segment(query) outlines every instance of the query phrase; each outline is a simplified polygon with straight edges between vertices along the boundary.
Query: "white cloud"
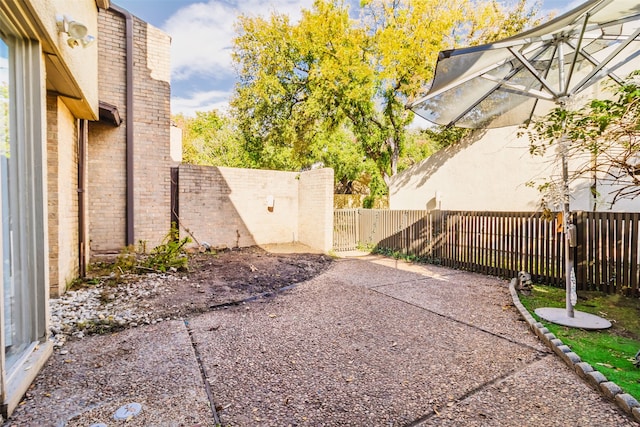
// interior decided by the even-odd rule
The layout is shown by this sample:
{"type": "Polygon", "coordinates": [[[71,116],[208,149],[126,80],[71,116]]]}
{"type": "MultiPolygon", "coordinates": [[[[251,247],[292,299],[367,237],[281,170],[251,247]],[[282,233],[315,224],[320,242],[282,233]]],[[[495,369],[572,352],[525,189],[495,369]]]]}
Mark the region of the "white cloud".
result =
{"type": "Polygon", "coordinates": [[[192,94],[187,98],[183,97],[172,97],[171,104],[171,108],[172,114],[176,114],[180,113],[187,116],[195,116],[195,111],[206,111],[217,110],[221,112],[225,112],[228,111],[229,105],[230,92],[214,90],[212,91],[197,92],[192,94]]]}
{"type": "Polygon", "coordinates": [[[231,55],[232,41],[235,36],[234,25],[238,16],[242,14],[252,16],[268,16],[271,12],[286,13],[294,20],[299,19],[301,8],[311,8],[312,0],[256,0],[224,2],[217,0],[211,0],[207,3],[194,3],[180,9],[166,21],[162,29],[172,36],[172,78],[178,80],[185,80],[194,76],[206,76],[211,79],[222,80],[227,79],[233,74],[231,55]]]}

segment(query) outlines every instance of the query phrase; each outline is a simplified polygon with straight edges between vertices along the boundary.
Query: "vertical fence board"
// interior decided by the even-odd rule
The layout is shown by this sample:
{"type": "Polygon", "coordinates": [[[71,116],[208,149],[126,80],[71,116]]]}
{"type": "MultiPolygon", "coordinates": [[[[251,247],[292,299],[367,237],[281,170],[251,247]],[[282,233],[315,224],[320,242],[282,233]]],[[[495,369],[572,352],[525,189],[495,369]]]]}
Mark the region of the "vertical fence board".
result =
{"type": "Polygon", "coordinates": [[[609,213],[607,216],[607,234],[608,248],[607,259],[606,292],[611,292],[612,288],[612,281],[615,280],[615,242],[615,229],[613,213],[609,213]]]}
{"type": "Polygon", "coordinates": [[[550,231],[553,225],[552,221],[550,221],[540,216],[541,226],[541,239],[542,237],[541,246],[541,256],[542,256],[540,273],[543,277],[547,277],[550,273],[550,245],[551,232],[550,231]]]}
{"type": "Polygon", "coordinates": [[[559,230],[560,226],[558,219],[556,217],[555,223],[556,227],[554,229],[553,237],[554,247],[553,251],[554,251],[553,259],[555,263],[554,269],[553,280],[553,284],[557,286],[560,284],[560,279],[563,275],[564,262],[563,261],[564,257],[564,253],[563,248],[560,244],[562,234],[559,230]]]}
{"type": "Polygon", "coordinates": [[[622,283],[622,262],[623,240],[622,233],[623,235],[623,223],[622,218],[616,217],[613,222],[614,222],[615,242],[614,256],[615,272],[615,279],[612,285],[615,288],[619,288],[622,283]]]}
{"type": "Polygon", "coordinates": [[[597,279],[596,264],[593,260],[596,260],[596,237],[595,233],[596,227],[596,221],[592,212],[587,212],[587,235],[586,239],[587,247],[586,261],[587,267],[587,280],[589,284],[589,289],[594,290],[599,282],[597,279]]]}
{"type": "Polygon", "coordinates": [[[586,224],[584,220],[584,212],[576,212],[576,232],[578,244],[576,248],[574,262],[576,273],[577,286],[579,290],[587,289],[586,276],[585,253],[585,243],[586,245],[585,233],[586,224]]]}
{"type": "Polygon", "coordinates": [[[605,255],[602,243],[605,235],[602,233],[603,227],[603,221],[600,215],[593,213],[594,229],[594,253],[592,256],[594,267],[595,280],[594,285],[597,290],[601,290],[604,283],[603,279],[603,262],[605,255]]]}
{"type": "Polygon", "coordinates": [[[629,259],[630,247],[630,213],[626,213],[621,216],[623,221],[622,228],[622,233],[621,239],[622,251],[620,255],[622,259],[619,261],[621,265],[621,280],[616,288],[619,289],[628,288],[630,284],[629,269],[629,265],[630,257],[629,259]]]}
{"type": "Polygon", "coordinates": [[[637,295],[640,288],[640,281],[638,275],[638,265],[640,261],[638,258],[638,223],[640,216],[637,212],[631,215],[630,233],[631,237],[630,264],[630,289],[637,295]]]}

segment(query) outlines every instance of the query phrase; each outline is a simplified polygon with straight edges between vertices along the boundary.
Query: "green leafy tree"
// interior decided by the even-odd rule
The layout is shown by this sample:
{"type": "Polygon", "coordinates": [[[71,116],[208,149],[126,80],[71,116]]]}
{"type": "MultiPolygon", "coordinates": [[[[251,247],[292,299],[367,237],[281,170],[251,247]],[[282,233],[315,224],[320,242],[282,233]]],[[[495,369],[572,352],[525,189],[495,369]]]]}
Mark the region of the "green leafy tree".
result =
{"type": "Polygon", "coordinates": [[[476,45],[495,42],[509,37],[523,31],[528,27],[538,26],[543,20],[551,19],[553,15],[543,16],[540,15],[540,11],[541,5],[539,1],[530,4],[528,0],[518,0],[515,4],[508,6],[501,2],[494,0],[484,3],[478,13],[474,14],[468,24],[468,30],[465,38],[468,45],[476,45]]]}
{"type": "Polygon", "coordinates": [[[280,169],[296,169],[309,166],[319,159],[313,155],[328,145],[344,121],[344,112],[338,103],[344,98],[358,103],[369,100],[373,92],[370,69],[361,61],[365,39],[363,31],[352,28],[347,10],[330,3],[318,2],[313,11],[304,11],[299,25],[291,25],[287,16],[274,13],[267,19],[240,17],[238,24],[239,35],[235,41],[234,55],[239,77],[231,103],[235,110],[246,145],[246,149],[255,163],[265,167],[280,169]]]}
{"type": "Polygon", "coordinates": [[[196,117],[186,117],[182,115],[173,116],[173,120],[183,133],[183,162],[191,164],[236,167],[250,167],[249,155],[244,150],[244,146],[241,141],[241,134],[237,130],[233,119],[216,111],[208,112],[196,112],[196,117]]]}
{"type": "Polygon", "coordinates": [[[436,152],[451,145],[458,143],[464,137],[470,133],[470,130],[462,128],[437,126],[431,128],[419,130],[416,129],[408,130],[406,136],[406,143],[402,154],[400,158],[398,170],[401,171],[410,167],[429,157],[436,152]]]}
{"type": "Polygon", "coordinates": [[[362,2],[359,19],[351,19],[347,5],[341,0],[317,0],[312,9],[303,11],[301,20],[293,25],[286,15],[274,13],[267,18],[239,17],[233,55],[238,74],[238,81],[231,103],[238,120],[246,151],[254,163],[262,167],[292,169],[307,167],[320,159],[319,152],[335,152],[336,134],[348,126],[355,136],[364,156],[363,162],[372,161],[377,167],[376,175],[385,182],[397,172],[407,139],[407,125],[413,120],[413,113],[404,108],[406,104],[422,94],[426,83],[431,79],[438,52],[471,35],[477,40],[495,36],[496,31],[517,31],[529,21],[528,8],[504,9],[496,1],[486,2],[424,0],[419,2],[407,0],[371,0],[362,2]],[[481,33],[478,29],[483,25],[491,25],[494,30],[481,33]],[[514,22],[504,25],[509,18],[514,22]]]}
{"type": "MultiPolygon", "coordinates": [[[[569,182],[585,178],[593,180],[592,191],[595,199],[599,195],[596,184],[607,185],[611,190],[612,204],[621,199],[631,199],[640,196],[640,87],[639,72],[634,72],[622,85],[617,87],[610,99],[594,99],[581,109],[574,111],[557,108],[543,118],[528,124],[526,131],[529,137],[531,154],[542,155],[549,148],[564,138],[567,159],[584,159],[584,161],[571,163],[576,168],[569,171],[569,182]]],[[[554,195],[562,185],[555,180],[549,179],[538,183],[538,187],[549,201],[557,199],[554,195]]]]}

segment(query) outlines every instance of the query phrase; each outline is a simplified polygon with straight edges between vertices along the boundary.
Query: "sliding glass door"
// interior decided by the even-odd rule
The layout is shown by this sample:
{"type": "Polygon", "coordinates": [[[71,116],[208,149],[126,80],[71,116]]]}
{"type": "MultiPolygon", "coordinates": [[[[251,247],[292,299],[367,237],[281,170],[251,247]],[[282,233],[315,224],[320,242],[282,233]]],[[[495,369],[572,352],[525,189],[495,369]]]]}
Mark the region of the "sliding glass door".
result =
{"type": "Polygon", "coordinates": [[[31,353],[39,341],[46,339],[45,320],[45,254],[43,186],[43,158],[42,123],[40,77],[40,49],[37,43],[3,36],[0,40],[0,184],[1,250],[2,294],[2,329],[4,348],[4,370],[7,380],[11,381],[12,376],[31,353]]]}

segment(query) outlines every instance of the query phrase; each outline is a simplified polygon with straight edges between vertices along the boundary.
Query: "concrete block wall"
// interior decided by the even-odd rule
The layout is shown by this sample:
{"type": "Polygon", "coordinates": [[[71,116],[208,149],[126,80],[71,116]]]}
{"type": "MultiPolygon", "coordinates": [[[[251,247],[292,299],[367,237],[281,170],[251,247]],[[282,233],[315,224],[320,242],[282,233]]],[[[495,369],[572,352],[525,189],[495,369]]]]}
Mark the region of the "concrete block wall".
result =
{"type": "Polygon", "coordinates": [[[179,169],[178,190],[181,237],[190,234],[201,244],[205,242],[215,247],[231,248],[265,244],[298,242],[329,251],[331,237],[321,236],[329,228],[325,223],[329,217],[327,212],[332,212],[333,174],[331,170],[312,171],[304,173],[187,165],[181,165],[179,169]],[[305,218],[301,220],[301,212],[305,218]],[[301,228],[302,221],[305,225],[301,228]]]}
{"type": "Polygon", "coordinates": [[[329,168],[324,168],[300,173],[299,186],[299,242],[328,253],[333,247],[333,224],[334,170],[329,168]]]}
{"type": "MultiPolygon", "coordinates": [[[[134,129],[133,156],[134,242],[144,241],[148,250],[161,243],[170,230],[170,166],[170,36],[134,16],[133,23],[134,87],[133,124],[134,129]]],[[[99,10],[99,61],[100,79],[99,86],[100,100],[117,106],[123,124],[118,127],[102,122],[91,123],[89,128],[88,169],[89,182],[88,186],[89,234],[91,254],[119,252],[127,243],[127,198],[126,141],[127,125],[126,84],[126,34],[124,17],[110,10],[99,10]]]]}
{"type": "Polygon", "coordinates": [[[47,178],[48,212],[49,265],[50,287],[50,295],[56,297],[65,292],[66,288],[79,274],[78,221],[78,146],[77,121],[63,102],[57,96],[47,96],[47,178]]]}

